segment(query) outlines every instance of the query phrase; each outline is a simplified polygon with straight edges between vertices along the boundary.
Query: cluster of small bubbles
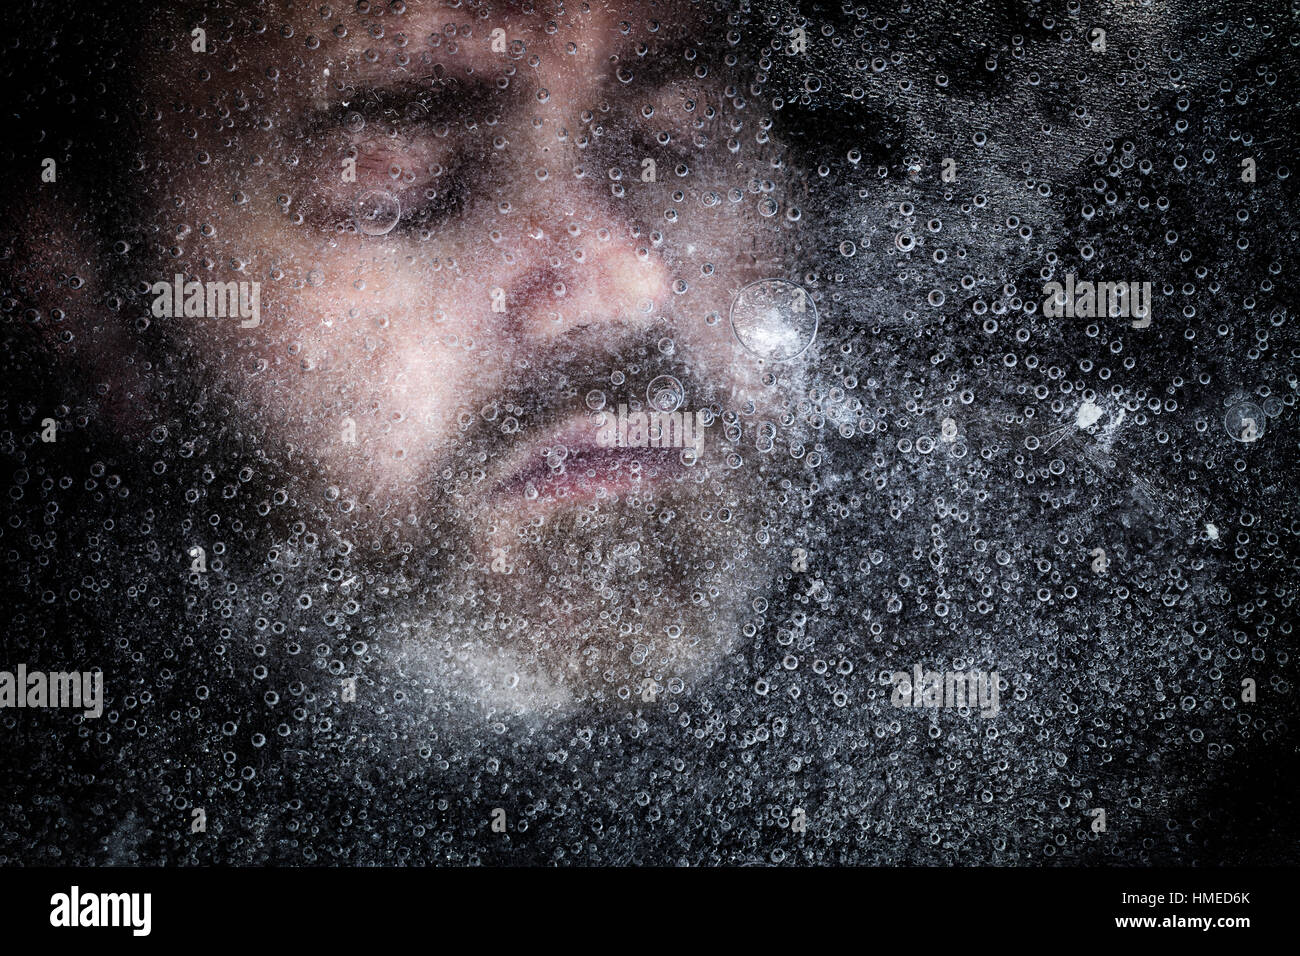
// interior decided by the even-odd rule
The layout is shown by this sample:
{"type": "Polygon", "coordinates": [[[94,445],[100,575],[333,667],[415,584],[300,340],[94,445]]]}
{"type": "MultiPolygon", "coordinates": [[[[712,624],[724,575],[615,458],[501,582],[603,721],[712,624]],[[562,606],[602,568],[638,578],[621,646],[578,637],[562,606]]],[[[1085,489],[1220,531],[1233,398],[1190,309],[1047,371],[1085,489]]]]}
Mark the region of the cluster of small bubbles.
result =
{"type": "MultiPolygon", "coordinates": [[[[689,863],[1205,862],[1272,853],[1226,780],[1285,810],[1257,761],[1291,746],[1284,705],[1293,686],[1288,544],[1300,531],[1289,497],[1290,415],[1300,394],[1285,300],[1285,150],[1259,126],[1288,108],[1274,50],[1287,18],[1269,11],[1183,23],[1177,9],[1095,52],[1077,0],[1061,11],[906,12],[720,11],[716,99],[711,51],[635,9],[614,25],[629,45],[606,67],[618,83],[576,120],[552,115],[546,62],[517,38],[495,48],[486,6],[421,37],[397,0],[307,10],[319,23],[296,49],[359,33],[362,65],[409,72],[428,55],[492,54],[483,83],[525,111],[431,123],[405,108],[442,143],[480,141],[423,181],[405,160],[372,171],[394,191],[370,190],[311,238],[317,186],[338,177],[248,83],[284,84],[292,67],[232,59],[229,79],[250,90],[189,108],[219,133],[195,146],[201,124],[178,112],[180,172],[210,178],[237,154],[246,173],[202,205],[187,197],[111,243],[113,272],[147,251],[202,279],[238,276],[273,282],[278,305],[307,290],[330,314],[253,331],[221,350],[266,400],[231,397],[257,421],[238,421],[219,389],[183,387],[180,364],[139,355],[64,408],[15,399],[0,444],[11,459],[9,505],[31,519],[5,525],[5,548],[30,599],[13,631],[18,650],[56,637],[52,614],[98,602],[109,623],[106,720],[73,722],[77,743],[122,763],[104,777],[158,780],[159,804],[181,810],[222,798],[223,859],[361,863],[634,860],[689,863]],[[662,293],[631,310],[643,335],[549,339],[543,359],[470,330],[450,292],[484,252],[519,267],[536,251],[536,313],[565,333],[593,291],[584,275],[627,242],[637,270],[669,263],[662,293]],[[615,398],[637,411],[682,412],[685,384],[703,398],[704,452],[645,453],[617,498],[527,507],[593,470],[583,439],[539,438],[573,411],[594,422],[615,398]],[[376,357],[408,343],[410,363],[337,378],[287,454],[307,467],[290,485],[261,432],[295,415],[276,377],[342,345],[344,329],[376,357]],[[1151,280],[1156,309],[1149,329],[1101,312],[1049,318],[1039,287],[1065,277],[1151,280]],[[942,672],[1000,671],[1001,711],[899,706],[892,677],[917,666],[942,672]],[[514,701],[468,729],[450,725],[438,669],[473,671],[480,636],[514,701]],[[596,688],[565,716],[529,716],[525,659],[548,660],[563,642],[596,688]],[[412,475],[405,499],[379,500],[336,465],[338,421],[354,402],[361,460],[412,475]],[[142,378],[164,397],[130,433],[141,457],[100,451],[105,413],[145,397],[142,378]],[[374,303],[401,273],[372,255],[347,263],[347,240],[400,231],[377,251],[429,281],[406,302],[374,303]],[[402,404],[420,368],[462,354],[475,364],[434,403],[402,404]],[[695,681],[675,674],[671,656],[719,634],[736,640],[717,672],[695,681]],[[516,484],[522,508],[495,507],[500,465],[537,440],[545,465],[516,484]],[[651,90],[665,42],[683,76],[709,77],[708,93],[651,90]],[[624,202],[625,223],[573,202],[594,175],[624,202]],[[452,171],[482,202],[444,229],[439,209],[452,171]],[[736,530],[739,546],[697,563],[683,541],[736,530]],[[658,494],[644,478],[675,457],[691,494],[658,494]],[[291,238],[239,232],[255,196],[291,238]],[[283,165],[244,149],[242,127],[283,141],[283,165]],[[574,215],[535,223],[532,196],[557,195],[574,215]],[[742,88],[743,41],[772,32],[742,88]],[[539,648],[540,619],[559,615],[572,632],[539,648]],[[739,253],[777,275],[753,284],[733,264],[739,253]],[[452,450],[417,429],[438,423],[444,397],[452,450]],[[698,340],[735,347],[714,370],[698,340]],[[972,56],[956,38],[1006,37],[972,56]],[[1091,831],[1089,810],[1106,804],[1111,830],[1091,831]],[[57,444],[37,439],[45,415],[59,422],[57,444]],[[644,156],[657,157],[657,186],[642,185],[644,156]],[[128,490],[148,516],[116,511],[128,490]],[[820,135],[785,139],[811,117],[820,135]],[[1258,163],[1258,182],[1241,178],[1246,154],[1258,163]],[[648,683],[617,673],[630,660],[648,683]],[[173,760],[167,735],[190,748],[173,760]],[[486,825],[500,805],[507,830],[486,825]]],[[[71,858],[81,828],[91,858],[129,859],[185,827],[123,789],[97,787],[88,826],[36,789],[0,839],[71,858]]],[[[0,292],[4,312],[86,357],[98,340],[80,321],[99,279],[78,261],[57,282],[60,309],[0,292]]],[[[95,297],[130,335],[152,337],[145,280],[95,297]]],[[[391,133],[342,77],[342,133],[377,145],[391,133]]],[[[560,18],[543,24],[567,70],[580,69],[578,33],[560,18]]],[[[167,852],[200,863],[218,842],[179,832],[167,852]]],[[[130,108],[146,126],[164,124],[167,110],[147,102],[130,108]]],[[[294,29],[253,18],[253,33],[293,37],[294,29]]],[[[25,755],[47,745],[9,720],[25,755]]],[[[152,167],[140,154],[125,164],[144,183],[152,167]]],[[[456,93],[459,67],[432,80],[456,93]]],[[[30,779],[61,778],[52,760],[30,779]]],[[[227,78],[199,65],[201,86],[227,78]]]]}

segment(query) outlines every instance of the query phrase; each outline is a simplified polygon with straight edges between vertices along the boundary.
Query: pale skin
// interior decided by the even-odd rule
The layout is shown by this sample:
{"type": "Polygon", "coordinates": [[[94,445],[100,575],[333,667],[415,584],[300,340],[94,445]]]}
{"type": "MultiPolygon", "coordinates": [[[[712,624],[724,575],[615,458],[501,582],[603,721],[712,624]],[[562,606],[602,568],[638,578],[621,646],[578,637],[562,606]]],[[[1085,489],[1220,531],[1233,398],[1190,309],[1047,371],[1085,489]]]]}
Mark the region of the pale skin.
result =
{"type": "MultiPolygon", "coordinates": [[[[413,2],[369,7],[273,4],[226,27],[220,14],[204,24],[208,53],[193,52],[185,24],[173,23],[177,47],[142,72],[147,190],[163,258],[156,277],[261,282],[261,324],[243,329],[237,321],[173,322],[174,341],[196,367],[234,394],[268,442],[309,458],[332,497],[356,501],[355,521],[363,534],[399,541],[435,507],[452,508],[465,529],[466,563],[485,569],[509,545],[515,577],[489,586],[531,601],[571,522],[591,520],[616,502],[660,500],[684,515],[656,545],[711,538],[695,513],[754,508],[754,471],[725,466],[725,447],[708,448],[688,474],[659,481],[635,465],[630,483],[598,471],[584,485],[532,496],[497,489],[533,455],[567,451],[565,437],[589,423],[593,442],[599,425],[587,396],[598,385],[610,404],[646,398],[637,369],[670,355],[684,367],[684,405],[745,412],[745,430],[777,418],[789,394],[759,381],[766,369],[738,346],[727,321],[728,305],[743,285],[788,271],[780,258],[792,226],[754,211],[764,193],[782,198],[777,144],[766,142],[760,104],[738,105],[704,51],[695,54],[687,8],[591,3],[527,12],[512,4],[476,10],[413,2]],[[518,432],[489,449],[466,446],[466,430],[492,436],[498,422],[518,417],[518,432]],[[523,417],[511,413],[523,382],[549,390],[523,417]]],[[[537,633],[562,632],[591,617],[589,608],[555,608],[537,633]]],[[[565,649],[548,669],[573,672],[578,658],[565,649]]]]}

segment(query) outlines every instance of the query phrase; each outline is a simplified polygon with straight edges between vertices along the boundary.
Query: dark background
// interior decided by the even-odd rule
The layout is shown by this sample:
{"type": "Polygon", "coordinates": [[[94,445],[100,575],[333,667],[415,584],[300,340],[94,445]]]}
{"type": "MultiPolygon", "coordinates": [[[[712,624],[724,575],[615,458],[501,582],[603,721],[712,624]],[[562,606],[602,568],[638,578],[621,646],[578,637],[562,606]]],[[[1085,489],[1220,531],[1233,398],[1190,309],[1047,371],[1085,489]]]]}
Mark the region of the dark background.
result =
{"type": "MultiPolygon", "coordinates": [[[[825,467],[805,474],[773,522],[781,545],[808,547],[820,590],[790,573],[756,624],[754,641],[674,714],[583,715],[536,730],[425,722],[399,706],[341,705],[326,661],[367,640],[366,673],[383,673],[382,608],[366,608],[347,633],[322,636],[285,601],[262,632],[257,596],[276,569],[249,496],[231,501],[221,491],[256,453],[218,396],[187,394],[183,359],[146,340],[163,439],[121,440],[104,389],[52,354],[63,317],[35,307],[29,250],[46,202],[39,159],[54,155],[84,235],[146,252],[160,241],[133,180],[134,72],[168,51],[147,5],[10,6],[4,16],[6,226],[0,230],[1,448],[6,494],[0,549],[11,598],[0,667],[106,670],[106,717],[84,723],[60,711],[0,711],[0,863],[512,863],[1219,864],[1297,862],[1294,677],[1296,374],[1294,169],[1296,10],[1284,4],[1134,6],[1010,3],[725,8],[717,22],[738,32],[736,77],[769,107],[810,189],[800,251],[823,318],[823,360],[810,414],[822,422],[825,467]],[[914,664],[997,669],[1008,682],[998,720],[894,710],[879,675],[914,664]],[[1088,321],[1043,319],[1041,283],[1066,274],[1153,282],[1154,327],[1087,332],[1088,321]],[[1075,431],[1049,452],[1024,443],[1070,423],[1086,388],[1112,413],[1127,400],[1148,420],[1104,449],[1075,431]],[[227,551],[201,583],[185,575],[188,535],[219,513],[227,551]],[[1226,401],[1277,402],[1263,439],[1247,449],[1225,434],[1226,401]],[[969,453],[959,460],[899,448],[956,416],[969,453]],[[802,61],[774,49],[802,21],[811,47],[802,61]],[[1081,37],[1095,23],[1108,29],[1108,53],[1095,55],[1081,37]],[[1088,552],[1104,540],[1111,573],[1091,575],[1088,552]],[[507,807],[511,832],[491,834],[488,813],[507,807]],[[62,425],[56,446],[38,441],[47,414],[62,425]],[[1108,832],[1090,833],[1088,808],[1106,807],[1108,832]],[[791,808],[807,809],[808,833],[789,832],[791,808]],[[208,833],[188,832],[194,806],[207,809],[208,833]],[[958,183],[938,179],[943,156],[958,160],[958,183]],[[1239,702],[1244,676],[1259,682],[1258,703],[1239,702]],[[1257,159],[1257,183],[1240,182],[1240,158],[1257,159]],[[908,256],[893,241],[907,228],[922,244],[908,256]],[[977,611],[981,584],[995,588],[990,612],[977,611]],[[934,613],[936,587],[949,591],[947,616],[934,613]],[[959,524],[935,515],[951,505],[969,516],[959,524]]],[[[122,256],[66,266],[64,310],[127,323],[144,310],[122,256]],[[114,293],[86,302],[76,275],[88,266],[113,277],[114,293]]],[[[391,703],[396,688],[377,676],[363,699],[391,703]]],[[[292,490],[293,474],[264,479],[292,490]]]]}

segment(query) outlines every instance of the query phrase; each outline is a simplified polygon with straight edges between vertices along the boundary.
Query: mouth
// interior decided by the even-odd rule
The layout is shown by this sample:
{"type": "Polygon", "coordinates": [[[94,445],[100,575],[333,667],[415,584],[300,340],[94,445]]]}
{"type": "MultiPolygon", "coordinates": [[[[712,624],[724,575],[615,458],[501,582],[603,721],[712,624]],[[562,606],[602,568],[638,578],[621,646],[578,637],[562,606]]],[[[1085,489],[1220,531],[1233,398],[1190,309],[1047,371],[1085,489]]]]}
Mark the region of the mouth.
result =
{"type": "Polygon", "coordinates": [[[682,479],[695,464],[697,456],[694,447],[632,447],[610,446],[600,441],[597,416],[583,415],[523,443],[502,468],[492,496],[495,501],[542,502],[610,499],[632,490],[647,489],[665,481],[682,479]]]}

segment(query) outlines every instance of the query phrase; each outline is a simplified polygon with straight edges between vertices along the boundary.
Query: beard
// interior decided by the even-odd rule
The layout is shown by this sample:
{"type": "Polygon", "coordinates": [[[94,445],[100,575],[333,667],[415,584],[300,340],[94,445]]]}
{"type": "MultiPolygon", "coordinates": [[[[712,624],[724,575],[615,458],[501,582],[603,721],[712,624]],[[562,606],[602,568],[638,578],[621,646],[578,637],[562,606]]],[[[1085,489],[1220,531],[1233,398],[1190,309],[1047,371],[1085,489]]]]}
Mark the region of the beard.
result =
{"type": "Polygon", "coordinates": [[[434,570],[423,560],[411,563],[401,577],[406,606],[399,659],[428,686],[446,688],[490,712],[505,711],[517,716],[546,710],[563,713],[581,705],[629,704],[640,707],[669,701],[712,670],[733,647],[754,594],[763,592],[773,571],[766,553],[751,554],[757,519],[745,511],[719,518],[735,501],[740,487],[715,489],[692,483],[653,493],[628,495],[610,504],[565,508],[519,525],[496,517],[457,519],[441,544],[456,554],[457,543],[515,538],[503,571],[500,554],[486,566],[473,558],[434,570]],[[421,568],[441,578],[436,585],[422,584],[421,568]]]}
{"type": "MultiPolygon", "coordinates": [[[[356,693],[398,702],[422,723],[437,712],[446,720],[563,719],[582,713],[668,707],[727,664],[742,635],[758,631],[747,619],[763,606],[777,574],[781,484],[792,472],[790,457],[774,453],[760,404],[749,417],[725,409],[731,387],[697,375],[690,352],[660,353],[651,341],[611,336],[598,344],[564,345],[536,358],[506,393],[481,397],[478,415],[461,416],[459,435],[422,470],[425,480],[380,489],[367,485],[363,458],[348,470],[353,486],[325,473],[230,396],[227,416],[246,424],[245,440],[197,456],[240,475],[234,509],[249,512],[226,523],[242,540],[225,542],[217,565],[239,594],[224,604],[253,630],[309,635],[318,693],[338,698],[343,681],[356,680],[356,693]],[[565,422],[591,411],[588,396],[610,388],[610,368],[626,368],[630,373],[608,400],[636,407],[648,384],[666,374],[685,384],[688,407],[711,421],[697,455],[666,447],[614,464],[605,479],[631,469],[610,493],[571,494],[581,479],[558,483],[565,466],[551,458],[540,503],[500,488],[514,461],[565,422]]],[[[308,640],[290,640],[289,667],[303,669],[308,640]]],[[[794,366],[774,387],[783,401],[802,379],[794,366]]],[[[212,602],[193,603],[206,616],[212,602]]]]}

